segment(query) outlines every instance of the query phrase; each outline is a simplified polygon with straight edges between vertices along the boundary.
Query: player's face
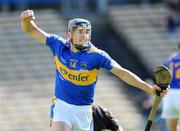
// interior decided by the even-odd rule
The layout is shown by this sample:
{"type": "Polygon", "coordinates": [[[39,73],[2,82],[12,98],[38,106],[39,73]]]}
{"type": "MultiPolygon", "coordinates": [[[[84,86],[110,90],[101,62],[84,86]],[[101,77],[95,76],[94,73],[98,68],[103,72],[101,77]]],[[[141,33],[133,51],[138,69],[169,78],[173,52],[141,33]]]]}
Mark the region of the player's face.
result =
{"type": "Polygon", "coordinates": [[[87,44],[90,38],[91,32],[91,30],[89,29],[75,29],[73,32],[72,38],[73,42],[74,43],[79,45],[83,45],[87,44]]]}

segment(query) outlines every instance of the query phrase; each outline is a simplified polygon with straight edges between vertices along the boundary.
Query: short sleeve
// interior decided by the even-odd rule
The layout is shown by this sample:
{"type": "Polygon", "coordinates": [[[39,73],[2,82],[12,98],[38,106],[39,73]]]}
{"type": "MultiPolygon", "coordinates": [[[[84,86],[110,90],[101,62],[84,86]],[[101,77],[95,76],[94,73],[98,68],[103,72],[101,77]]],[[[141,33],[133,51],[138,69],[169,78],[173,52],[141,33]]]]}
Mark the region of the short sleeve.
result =
{"type": "Polygon", "coordinates": [[[168,68],[170,68],[170,66],[172,63],[171,57],[169,57],[169,58],[165,60],[164,65],[165,66],[168,68]]]}
{"type": "Polygon", "coordinates": [[[109,54],[104,51],[100,51],[99,54],[98,61],[98,65],[100,69],[101,67],[107,69],[107,70],[111,70],[113,68],[112,65],[112,60],[113,62],[112,58],[108,55],[109,54]]]}
{"type": "Polygon", "coordinates": [[[65,44],[63,43],[65,40],[63,38],[56,35],[50,34],[46,39],[46,44],[50,49],[53,54],[54,55],[55,55],[56,49],[61,46],[65,44]]]}

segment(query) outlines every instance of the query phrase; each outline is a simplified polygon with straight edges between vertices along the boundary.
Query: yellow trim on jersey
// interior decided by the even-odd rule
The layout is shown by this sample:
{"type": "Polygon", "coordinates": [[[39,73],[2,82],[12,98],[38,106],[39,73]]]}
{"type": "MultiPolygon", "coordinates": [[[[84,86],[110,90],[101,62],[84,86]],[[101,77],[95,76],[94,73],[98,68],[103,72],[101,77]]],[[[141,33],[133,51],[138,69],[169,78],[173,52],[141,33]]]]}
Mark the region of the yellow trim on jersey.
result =
{"type": "Polygon", "coordinates": [[[60,62],[57,56],[55,56],[55,59],[56,67],[59,72],[62,76],[62,77],[68,81],[72,82],[72,83],[77,85],[84,86],[89,85],[95,82],[96,82],[98,73],[98,71],[99,70],[95,69],[88,71],[80,71],[72,70],[68,68],[60,62]]]}
{"type": "Polygon", "coordinates": [[[88,53],[97,52],[98,52],[98,48],[93,45],[91,45],[91,49],[87,51],[88,53]]]}
{"type": "Polygon", "coordinates": [[[169,68],[171,73],[173,74],[173,63],[170,63],[169,68]]]}
{"type": "Polygon", "coordinates": [[[176,79],[180,79],[180,69],[177,69],[175,73],[175,77],[176,79]]]}
{"type": "Polygon", "coordinates": [[[97,50],[93,49],[91,49],[87,51],[88,53],[97,52],[97,50]]]}

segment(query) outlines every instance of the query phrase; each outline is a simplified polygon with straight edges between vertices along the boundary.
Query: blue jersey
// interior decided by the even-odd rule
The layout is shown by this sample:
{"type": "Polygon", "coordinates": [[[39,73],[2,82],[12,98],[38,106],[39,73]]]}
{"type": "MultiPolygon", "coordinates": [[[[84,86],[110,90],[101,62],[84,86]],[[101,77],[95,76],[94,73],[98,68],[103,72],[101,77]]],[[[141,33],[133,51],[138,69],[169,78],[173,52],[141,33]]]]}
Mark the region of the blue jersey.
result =
{"type": "Polygon", "coordinates": [[[49,46],[49,47],[53,54],[55,62],[56,72],[55,94],[56,97],[70,104],[79,105],[90,105],[94,102],[93,101],[95,86],[97,81],[98,74],[98,70],[102,67],[107,69],[110,70],[112,69],[112,64],[111,66],[112,61],[109,55],[103,51],[97,48],[89,42],[88,46],[85,50],[78,52],[74,53],[70,48],[71,45],[69,40],[65,40],[62,38],[55,35],[50,35],[50,36],[46,38],[46,45],[49,46]]]}
{"type": "Polygon", "coordinates": [[[172,78],[170,85],[171,88],[180,89],[180,51],[177,52],[172,54],[166,61],[164,65],[169,68],[171,72],[173,77],[172,78]]]}

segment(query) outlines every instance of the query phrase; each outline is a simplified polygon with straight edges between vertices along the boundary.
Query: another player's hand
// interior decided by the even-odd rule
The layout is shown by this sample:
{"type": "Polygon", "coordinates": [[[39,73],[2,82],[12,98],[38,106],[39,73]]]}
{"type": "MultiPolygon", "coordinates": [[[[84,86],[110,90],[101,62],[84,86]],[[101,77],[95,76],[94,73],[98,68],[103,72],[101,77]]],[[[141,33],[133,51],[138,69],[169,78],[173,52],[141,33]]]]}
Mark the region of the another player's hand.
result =
{"type": "Polygon", "coordinates": [[[168,92],[170,87],[168,86],[165,90],[161,90],[161,88],[159,86],[155,85],[154,85],[152,89],[153,90],[151,90],[153,95],[157,95],[157,90],[160,91],[161,91],[160,94],[161,97],[164,97],[168,92]]]}
{"type": "Polygon", "coordinates": [[[21,15],[21,19],[22,21],[26,20],[30,20],[28,21],[32,20],[36,19],[35,18],[33,10],[26,10],[22,12],[21,15]]]}

